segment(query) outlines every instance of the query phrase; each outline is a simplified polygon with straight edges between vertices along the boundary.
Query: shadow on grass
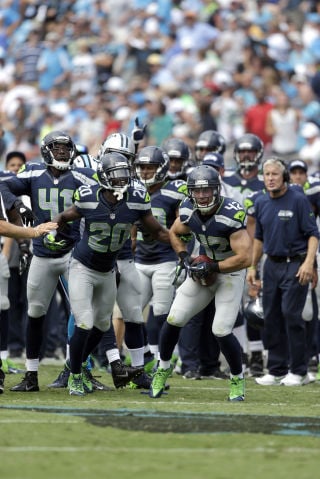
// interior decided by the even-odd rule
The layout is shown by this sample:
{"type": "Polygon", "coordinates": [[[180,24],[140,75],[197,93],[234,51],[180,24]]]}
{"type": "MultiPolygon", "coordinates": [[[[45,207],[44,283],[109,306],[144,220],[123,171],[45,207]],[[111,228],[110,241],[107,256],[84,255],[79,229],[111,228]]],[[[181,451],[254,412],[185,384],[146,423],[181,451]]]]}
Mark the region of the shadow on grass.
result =
{"type": "Polygon", "coordinates": [[[261,415],[209,413],[165,412],[123,409],[111,410],[63,408],[28,406],[0,406],[0,409],[13,409],[47,413],[59,414],[84,417],[90,424],[101,427],[112,427],[124,430],[152,432],[191,433],[249,433],[308,436],[320,437],[320,418],[314,417],[300,417],[261,415]]]}

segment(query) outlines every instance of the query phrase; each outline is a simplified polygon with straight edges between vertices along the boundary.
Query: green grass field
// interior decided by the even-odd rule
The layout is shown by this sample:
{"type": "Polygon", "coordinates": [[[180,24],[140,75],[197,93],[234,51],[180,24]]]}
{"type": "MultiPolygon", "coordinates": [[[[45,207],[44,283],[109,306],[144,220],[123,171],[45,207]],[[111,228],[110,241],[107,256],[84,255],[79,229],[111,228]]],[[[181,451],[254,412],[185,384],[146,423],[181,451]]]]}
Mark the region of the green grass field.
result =
{"type": "MultiPolygon", "coordinates": [[[[169,394],[155,401],[138,390],[123,389],[106,392],[97,392],[82,398],[70,397],[67,390],[49,390],[46,386],[56,377],[59,367],[41,365],[39,375],[41,392],[37,393],[13,393],[8,388],[20,381],[20,375],[6,375],[5,393],[0,396],[1,465],[0,472],[2,479],[70,479],[83,477],[94,478],[101,477],[123,479],[147,478],[154,479],[208,479],[256,478],[261,479],[316,479],[320,468],[320,382],[298,388],[257,386],[251,378],[247,380],[246,402],[227,403],[228,382],[220,380],[190,381],[175,375],[171,378],[169,394]]],[[[93,372],[97,375],[103,375],[100,380],[111,386],[112,380],[108,373],[93,372]]]]}

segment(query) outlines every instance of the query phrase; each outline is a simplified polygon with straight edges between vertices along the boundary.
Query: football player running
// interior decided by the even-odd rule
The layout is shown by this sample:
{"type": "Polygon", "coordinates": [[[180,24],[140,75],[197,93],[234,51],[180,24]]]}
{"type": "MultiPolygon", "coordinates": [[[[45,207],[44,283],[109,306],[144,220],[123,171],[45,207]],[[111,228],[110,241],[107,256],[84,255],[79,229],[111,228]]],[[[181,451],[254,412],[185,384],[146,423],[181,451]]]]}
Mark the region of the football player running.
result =
{"type": "Polygon", "coordinates": [[[221,186],[219,175],[212,167],[203,165],[195,168],[188,177],[187,182],[188,198],[184,200],[179,209],[179,215],[169,231],[172,247],[180,258],[181,266],[190,273],[179,288],[161,332],[159,345],[160,359],[159,367],[153,378],[149,394],[150,398],[159,398],[164,391],[166,382],[172,371],[170,360],[182,327],[215,297],[216,312],[213,319],[212,332],[216,336],[230,369],[230,384],[229,401],[243,401],[245,396],[245,380],[243,374],[240,344],[232,332],[238,314],[243,292],[246,269],[250,264],[251,256],[251,242],[245,227],[245,212],[239,203],[220,194],[221,186]],[[205,262],[193,267],[185,245],[179,236],[193,232],[203,248],[201,252],[213,260],[212,262],[205,262]]]}
{"type": "MultiPolygon", "coordinates": [[[[75,190],[83,184],[97,184],[94,171],[86,168],[73,170],[72,166],[76,153],[76,147],[71,137],[63,131],[53,131],[42,139],[40,149],[43,163],[28,163],[14,176],[1,183],[1,187],[4,191],[7,201],[11,200],[12,206],[17,200],[17,196],[26,195],[30,197],[33,212],[36,218],[35,225],[50,221],[60,212],[72,204],[72,198],[75,190]]],[[[33,254],[28,275],[27,286],[28,313],[26,335],[26,374],[20,383],[12,387],[10,391],[21,392],[33,392],[39,390],[38,379],[39,358],[43,335],[43,328],[45,316],[54,293],[60,276],[66,276],[71,252],[75,243],[79,238],[79,223],[75,222],[66,228],[64,232],[55,236],[55,231],[43,238],[33,238],[33,254]]]]}
{"type": "Polygon", "coordinates": [[[95,348],[101,339],[103,333],[109,329],[113,309],[117,294],[116,281],[116,262],[119,252],[130,235],[132,224],[139,220],[151,235],[160,241],[169,242],[168,231],[160,225],[152,214],[149,196],[145,188],[140,183],[132,182],[129,163],[126,157],[119,153],[114,152],[101,155],[97,171],[99,185],[86,185],[79,188],[74,196],[74,205],[55,217],[55,221],[59,224],[58,233],[63,232],[69,222],[84,218],[85,224],[83,235],[74,248],[70,265],[69,284],[69,291],[71,306],[75,319],[75,329],[70,342],[70,364],[71,372],[68,384],[70,395],[84,396],[85,392],[82,371],[82,362],[95,348]],[[87,295],[82,295],[85,290],[87,295]]]}
{"type": "MultiPolygon", "coordinates": [[[[132,367],[140,367],[150,362],[149,367],[153,364],[153,356],[150,351],[149,345],[145,344],[144,321],[142,307],[142,287],[139,275],[135,265],[132,247],[131,238],[127,239],[117,257],[117,265],[119,273],[119,282],[117,292],[117,303],[121,312],[124,323],[125,323],[124,334],[125,343],[129,353],[132,367]]],[[[135,134],[140,131],[136,128],[132,133],[132,138],[122,133],[114,133],[108,136],[102,144],[98,154],[98,159],[104,154],[113,152],[120,153],[126,157],[131,168],[131,172],[133,176],[135,174],[133,165],[138,144],[138,140],[135,141],[135,134]]],[[[149,389],[151,380],[147,374],[143,373],[132,380],[129,385],[133,388],[140,388],[149,389]]],[[[134,184],[137,180],[132,180],[134,184]]]]}

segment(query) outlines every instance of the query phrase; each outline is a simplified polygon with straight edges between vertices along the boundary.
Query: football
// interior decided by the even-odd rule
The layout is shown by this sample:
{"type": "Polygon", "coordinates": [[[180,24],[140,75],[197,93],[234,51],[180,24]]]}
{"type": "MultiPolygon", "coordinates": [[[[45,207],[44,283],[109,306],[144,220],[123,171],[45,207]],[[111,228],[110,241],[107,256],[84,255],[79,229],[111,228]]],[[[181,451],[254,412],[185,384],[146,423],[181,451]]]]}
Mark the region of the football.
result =
{"type": "MultiPolygon", "coordinates": [[[[218,272],[214,272],[209,274],[203,275],[201,274],[201,270],[199,270],[199,274],[198,276],[196,270],[191,273],[192,278],[199,283],[204,286],[210,286],[214,284],[215,283],[218,276],[218,272]]],[[[199,255],[192,260],[191,266],[194,267],[201,264],[202,263],[212,263],[215,261],[209,257],[205,255],[199,255]]]]}

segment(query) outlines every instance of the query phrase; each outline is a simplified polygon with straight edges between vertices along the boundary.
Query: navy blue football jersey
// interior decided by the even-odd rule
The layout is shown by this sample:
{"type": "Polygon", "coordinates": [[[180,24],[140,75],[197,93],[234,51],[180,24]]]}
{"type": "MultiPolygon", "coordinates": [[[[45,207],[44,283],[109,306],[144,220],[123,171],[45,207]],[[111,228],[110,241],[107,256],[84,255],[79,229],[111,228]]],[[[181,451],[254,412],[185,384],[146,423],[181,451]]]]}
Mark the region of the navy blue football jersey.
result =
{"type": "Polygon", "coordinates": [[[114,266],[118,255],[124,245],[130,237],[132,225],[151,212],[150,198],[144,186],[139,183],[135,183],[135,186],[130,186],[125,194],[123,199],[114,204],[108,202],[103,195],[103,189],[99,185],[93,186],[83,186],[78,189],[74,196],[74,204],[78,211],[85,220],[85,224],[82,238],[76,245],[73,252],[73,256],[88,268],[103,272],[111,270],[114,266]]]}
{"type": "Polygon", "coordinates": [[[199,211],[194,208],[190,199],[187,199],[181,204],[179,213],[181,222],[188,226],[195,235],[200,244],[200,254],[205,254],[209,257],[217,261],[221,261],[229,257],[234,255],[230,243],[230,236],[235,232],[246,228],[246,215],[243,207],[236,201],[230,198],[222,197],[221,205],[212,217],[200,215],[199,211]]]}
{"type": "MultiPolygon", "coordinates": [[[[176,218],[178,209],[181,202],[186,198],[187,192],[186,182],[182,180],[172,180],[164,183],[162,187],[150,195],[153,215],[163,227],[170,229],[176,218]]],[[[150,234],[146,233],[140,225],[138,225],[137,245],[135,255],[135,262],[143,264],[156,264],[171,261],[176,261],[177,257],[175,252],[170,244],[162,243],[152,238],[150,234]]]]}
{"type": "MultiPolygon", "coordinates": [[[[45,164],[35,163],[30,163],[25,165],[20,169],[18,174],[4,180],[0,185],[6,185],[8,191],[14,195],[10,206],[11,208],[17,196],[26,195],[30,197],[32,210],[36,218],[35,225],[50,221],[59,213],[72,206],[73,196],[76,189],[85,184],[93,185],[97,185],[97,179],[96,172],[87,168],[79,168],[63,171],[59,177],[54,177],[50,170],[45,164]]],[[[66,247],[56,252],[51,251],[44,246],[42,237],[33,239],[33,254],[42,257],[46,256],[51,257],[57,257],[65,254],[73,248],[75,242],[79,240],[79,222],[78,221],[69,225],[63,233],[59,234],[59,240],[62,239],[66,240],[66,247]]]]}
{"type": "Polygon", "coordinates": [[[256,191],[260,191],[264,188],[264,184],[263,177],[259,175],[252,178],[248,179],[243,178],[240,174],[236,172],[230,176],[224,176],[223,181],[232,187],[238,190],[242,196],[243,199],[242,204],[246,197],[252,192],[256,191]]]}

